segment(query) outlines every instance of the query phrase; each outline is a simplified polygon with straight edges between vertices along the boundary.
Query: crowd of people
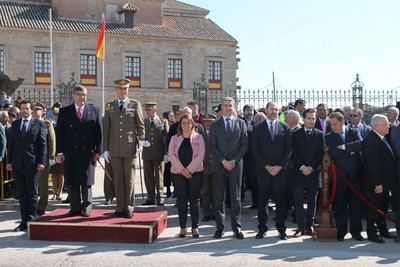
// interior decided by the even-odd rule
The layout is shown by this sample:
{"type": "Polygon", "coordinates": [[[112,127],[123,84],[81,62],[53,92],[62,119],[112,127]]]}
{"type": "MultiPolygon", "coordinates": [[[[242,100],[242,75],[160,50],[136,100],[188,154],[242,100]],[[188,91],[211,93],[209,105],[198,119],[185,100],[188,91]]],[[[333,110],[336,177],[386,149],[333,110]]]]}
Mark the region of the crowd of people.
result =
{"type": "Polygon", "coordinates": [[[252,104],[246,104],[242,110],[236,110],[235,99],[226,96],[213,114],[201,114],[196,101],[190,101],[187,106],[175,112],[165,111],[160,118],[157,113],[157,102],[142,103],[128,96],[130,80],[115,80],[115,99],[105,105],[105,112],[102,117],[98,108],[86,103],[87,89],[78,85],[74,90],[74,103],[65,107],[53,106],[50,118],[45,118],[46,108],[43,104],[22,100],[17,106],[1,112],[0,138],[3,127],[7,129],[1,144],[7,143],[7,168],[12,172],[16,182],[22,222],[15,231],[25,231],[29,221],[45,213],[48,199],[48,175],[53,174],[53,198],[60,199],[64,181],[68,189],[70,211],[65,215],[91,217],[92,201],[91,187],[94,183],[96,165],[101,156],[105,161],[104,193],[107,205],[116,198],[116,208],[113,216],[130,219],[134,216],[135,202],[135,160],[138,155],[143,162],[144,178],[148,198],[141,205],[164,206],[165,197],[176,196],[180,230],[178,237],[187,237],[187,219],[190,212],[192,238],[199,238],[200,212],[204,221],[216,220],[215,238],[221,238],[225,232],[225,208],[229,207],[231,227],[236,239],[243,239],[241,211],[246,189],[251,191],[252,209],[257,209],[258,231],[255,238],[260,239],[265,237],[269,228],[269,201],[276,204],[275,225],[281,240],[287,239],[286,224],[290,210],[297,225],[294,236],[313,235],[316,216],[318,195],[321,188],[321,166],[326,146],[339,178],[335,182],[336,189],[332,204],[338,241],[344,241],[348,232],[356,241],[364,241],[362,219],[366,219],[367,239],[373,242],[384,243],[384,238],[392,238],[400,242],[400,212],[396,213],[396,236],[389,232],[385,217],[378,215],[377,209],[386,213],[398,210],[400,187],[398,179],[400,172],[400,127],[398,107],[389,107],[385,114],[373,114],[369,125],[365,124],[363,109],[348,106],[332,110],[322,103],[310,109],[302,98],[282,108],[277,103],[269,102],[266,107],[256,111],[252,104]],[[11,120],[12,109],[19,109],[11,120]]]}

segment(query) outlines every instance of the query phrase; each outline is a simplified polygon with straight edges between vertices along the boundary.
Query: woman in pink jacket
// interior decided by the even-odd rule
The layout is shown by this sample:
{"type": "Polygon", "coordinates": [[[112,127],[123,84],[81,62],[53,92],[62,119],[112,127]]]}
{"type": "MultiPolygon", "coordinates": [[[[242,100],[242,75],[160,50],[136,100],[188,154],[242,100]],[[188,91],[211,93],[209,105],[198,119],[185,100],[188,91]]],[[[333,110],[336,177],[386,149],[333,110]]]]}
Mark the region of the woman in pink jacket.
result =
{"type": "Polygon", "coordinates": [[[202,182],[203,161],[205,152],[205,144],[202,136],[195,132],[193,118],[189,115],[184,115],[180,118],[180,122],[178,128],[178,133],[172,137],[169,145],[168,154],[171,164],[171,176],[174,183],[175,190],[177,197],[179,220],[181,231],[180,229],[179,237],[184,238],[187,232],[186,226],[188,209],[187,203],[190,202],[190,209],[192,225],[192,235],[195,239],[199,237],[198,224],[199,226],[200,198],[200,193],[202,182]]]}

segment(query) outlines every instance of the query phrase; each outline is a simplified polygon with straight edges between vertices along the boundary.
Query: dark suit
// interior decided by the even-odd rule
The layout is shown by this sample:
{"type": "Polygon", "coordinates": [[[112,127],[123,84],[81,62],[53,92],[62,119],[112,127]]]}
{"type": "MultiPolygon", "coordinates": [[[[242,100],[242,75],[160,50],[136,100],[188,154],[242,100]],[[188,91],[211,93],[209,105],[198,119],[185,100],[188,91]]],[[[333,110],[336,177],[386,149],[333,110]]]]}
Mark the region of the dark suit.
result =
{"type": "MultiPolygon", "coordinates": [[[[364,170],[365,179],[364,182],[364,191],[365,195],[370,202],[378,208],[385,211],[387,206],[386,202],[389,191],[396,197],[398,193],[398,181],[396,173],[396,161],[394,151],[398,150],[391,150],[391,149],[387,142],[383,141],[380,136],[373,131],[371,132],[364,141],[363,146],[364,170]],[[384,192],[381,194],[374,194],[374,188],[379,185],[383,185],[384,192]]],[[[378,227],[381,234],[387,231],[385,220],[368,208],[367,215],[367,233],[370,238],[376,236],[377,228],[378,227]]],[[[399,213],[396,213],[396,220],[400,219],[399,213]]]]}
{"type": "Polygon", "coordinates": [[[295,176],[294,182],[295,202],[296,218],[299,228],[310,227],[313,225],[313,219],[315,214],[317,191],[318,193],[318,180],[320,172],[324,150],[324,137],[323,132],[317,129],[313,129],[309,134],[306,133],[304,128],[297,130],[292,136],[293,152],[292,158],[294,162],[295,176]],[[304,225],[304,210],[303,206],[304,202],[304,190],[307,190],[307,208],[306,225],[304,225]],[[311,166],[314,171],[308,176],[303,175],[302,171],[300,170],[302,166],[311,166]]]}
{"type": "Polygon", "coordinates": [[[101,145],[102,135],[100,114],[97,108],[89,104],[85,104],[81,120],[79,120],[76,113],[75,104],[73,104],[60,109],[56,130],[57,150],[57,154],[63,153],[65,157],[64,168],[65,184],[70,186],[70,197],[71,211],[76,212],[84,211],[90,213],[92,200],[91,187],[94,183],[96,162],[93,162],[94,153],[101,153],[101,145]],[[82,195],[83,204],[81,206],[81,193],[82,195]]]}
{"type": "Polygon", "coordinates": [[[325,119],[325,132],[323,129],[320,119],[317,117],[315,124],[315,128],[321,131],[325,134],[329,133],[330,131],[331,133],[330,123],[328,118],[325,119]]]}
{"type": "MultiPolygon", "coordinates": [[[[331,132],[325,136],[326,143],[329,147],[329,153],[338,170],[338,175],[347,179],[357,190],[361,191],[361,159],[360,154],[362,147],[362,142],[357,131],[346,127],[345,130],[345,141],[343,141],[341,135],[331,132]],[[338,148],[338,146],[342,145],[345,144],[345,150],[338,148]]],[[[338,238],[342,238],[348,233],[348,218],[350,218],[350,233],[354,236],[359,235],[362,230],[361,219],[361,202],[346,186],[342,181],[340,177],[338,177],[336,194],[334,202],[334,207],[336,226],[338,233],[338,238]]]]}
{"type": "Polygon", "coordinates": [[[39,173],[37,170],[37,164],[47,165],[47,157],[46,153],[47,149],[45,124],[42,121],[32,118],[25,134],[24,135],[21,129],[22,119],[19,119],[13,122],[12,126],[9,130],[8,155],[8,163],[12,164],[13,176],[16,182],[21,214],[22,223],[25,224],[37,216],[39,173]]]}
{"type": "Polygon", "coordinates": [[[252,150],[256,165],[255,170],[257,179],[259,199],[258,206],[258,219],[259,223],[258,227],[260,232],[265,232],[268,230],[267,223],[268,219],[267,206],[268,200],[273,192],[277,208],[276,219],[276,227],[281,234],[286,231],[285,221],[287,213],[287,202],[288,180],[286,171],[292,150],[290,129],[284,122],[276,121],[275,125],[275,136],[273,140],[266,120],[264,122],[257,126],[254,132],[252,146],[252,150]],[[273,176],[264,168],[268,165],[273,166],[281,166],[282,170],[277,175],[273,176]]]}
{"type": "Polygon", "coordinates": [[[348,128],[354,129],[356,130],[361,138],[359,139],[364,140],[366,138],[372,129],[372,128],[364,123],[360,123],[360,125],[358,127],[352,124],[349,124],[348,128]]]}
{"type": "Polygon", "coordinates": [[[242,167],[242,159],[248,148],[248,142],[245,122],[239,119],[234,119],[232,122],[232,127],[230,136],[229,138],[225,127],[224,116],[213,123],[210,130],[211,148],[215,164],[214,167],[214,205],[217,228],[218,231],[224,231],[225,210],[224,208],[225,190],[228,178],[229,181],[229,186],[231,209],[231,222],[232,230],[236,233],[241,231],[241,204],[240,200],[242,167]],[[224,159],[229,161],[235,159],[236,165],[233,170],[229,171],[226,170],[221,163],[224,159]]]}
{"type": "Polygon", "coordinates": [[[258,192],[256,176],[254,170],[254,160],[253,155],[251,151],[251,144],[253,137],[254,124],[254,120],[248,121],[244,119],[242,120],[247,124],[248,144],[249,148],[248,150],[244,156],[243,161],[243,163],[242,196],[241,198],[243,202],[246,188],[250,188],[252,197],[252,206],[257,208],[258,204],[258,192]],[[253,129],[250,130],[251,126],[253,129]]]}

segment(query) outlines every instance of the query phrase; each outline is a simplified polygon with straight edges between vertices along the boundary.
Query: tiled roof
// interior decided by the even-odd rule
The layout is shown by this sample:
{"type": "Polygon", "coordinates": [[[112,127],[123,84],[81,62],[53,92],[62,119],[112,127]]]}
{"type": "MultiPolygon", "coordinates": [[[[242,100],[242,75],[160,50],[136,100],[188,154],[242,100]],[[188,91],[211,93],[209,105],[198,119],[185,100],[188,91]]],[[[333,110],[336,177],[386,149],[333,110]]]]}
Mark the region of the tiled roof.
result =
{"type": "Polygon", "coordinates": [[[195,11],[200,12],[209,13],[209,10],[196,6],[185,3],[180,1],[172,0],[166,0],[164,4],[164,8],[176,9],[180,10],[195,11]]]}
{"type": "Polygon", "coordinates": [[[121,9],[123,11],[132,11],[134,12],[138,10],[138,8],[131,2],[127,2],[129,3],[124,4],[121,9]]]}
{"type": "MultiPolygon", "coordinates": [[[[226,41],[237,42],[234,38],[209,19],[204,17],[176,16],[163,16],[163,25],[136,25],[132,28],[126,28],[118,24],[106,24],[106,33],[125,35],[169,38],[226,41]]],[[[33,29],[38,29],[45,30],[49,29],[48,14],[49,5],[41,5],[0,1],[0,29],[3,27],[33,29]]],[[[77,20],[53,17],[53,31],[99,32],[100,22],[77,20]]],[[[184,3],[177,1],[172,1],[178,3],[184,3]]]]}

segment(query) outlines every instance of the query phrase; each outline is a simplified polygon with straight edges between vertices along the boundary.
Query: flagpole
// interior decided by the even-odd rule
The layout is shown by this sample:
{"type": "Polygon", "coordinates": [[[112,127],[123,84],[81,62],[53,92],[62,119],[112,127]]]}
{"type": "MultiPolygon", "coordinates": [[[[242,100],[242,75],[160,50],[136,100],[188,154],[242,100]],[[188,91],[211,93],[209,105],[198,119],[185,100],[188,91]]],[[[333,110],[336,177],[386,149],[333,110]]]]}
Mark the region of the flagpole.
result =
{"type": "Polygon", "coordinates": [[[50,83],[51,81],[50,88],[50,107],[52,107],[54,103],[54,77],[53,72],[54,74],[53,67],[53,34],[52,15],[52,8],[50,8],[49,11],[49,19],[50,37],[50,83]]]}
{"type": "MultiPolygon", "coordinates": [[[[105,111],[105,58],[103,58],[102,61],[102,114],[104,117],[105,111]]],[[[104,55],[105,53],[105,36],[104,34],[104,55]]],[[[105,18],[105,16],[103,12],[102,17],[102,22],[105,18]]]]}

